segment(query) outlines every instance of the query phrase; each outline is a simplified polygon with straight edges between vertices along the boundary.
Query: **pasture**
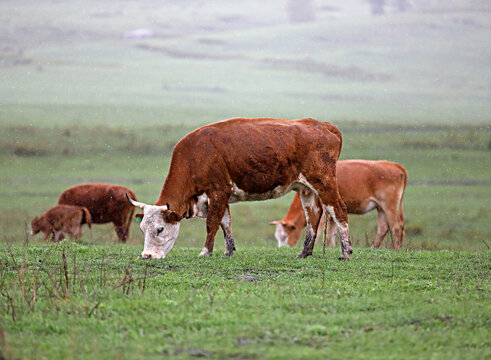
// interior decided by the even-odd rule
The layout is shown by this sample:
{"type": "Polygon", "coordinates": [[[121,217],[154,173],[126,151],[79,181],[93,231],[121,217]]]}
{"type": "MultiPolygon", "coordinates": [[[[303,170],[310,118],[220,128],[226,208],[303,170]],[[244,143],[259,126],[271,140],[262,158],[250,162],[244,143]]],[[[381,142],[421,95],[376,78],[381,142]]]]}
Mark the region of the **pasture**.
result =
{"type": "Polygon", "coordinates": [[[0,1],[0,313],[0,359],[85,359],[192,358],[396,358],[490,358],[490,278],[491,121],[489,44],[491,6],[485,1],[418,2],[405,12],[369,17],[365,1],[317,1],[315,20],[297,23],[288,18],[283,1],[249,2],[232,6],[222,1],[218,7],[193,0],[188,2],[126,1],[111,0],[102,2],[0,1]],[[129,186],[142,202],[155,202],[165,178],[175,142],[197,127],[234,116],[299,118],[312,117],[337,124],[344,136],[341,159],[384,159],[404,164],[409,177],[404,199],[406,235],[402,251],[368,249],[376,234],[376,213],[349,217],[354,252],[351,262],[338,262],[340,249],[315,248],[312,258],[294,260],[301,247],[277,250],[271,221],[283,218],[294,194],[270,201],[231,205],[232,227],[238,252],[231,258],[224,257],[221,230],[216,237],[214,256],[197,259],[205,238],[205,223],[202,219],[184,220],[175,247],[164,260],[142,261],[143,237],[135,220],[127,245],[118,243],[112,225],[84,226],[82,240],[44,244],[41,236],[26,236],[32,218],[55,204],[62,190],[82,182],[107,182],[129,186]],[[154,30],[154,37],[131,40],[124,34],[144,26],[154,30]]]}
{"type": "Polygon", "coordinates": [[[86,246],[68,242],[49,246],[36,245],[7,247],[4,243],[1,250],[2,342],[4,356],[15,358],[76,358],[85,359],[190,358],[199,357],[223,359],[302,358],[400,358],[411,359],[486,358],[491,355],[489,345],[489,253],[409,251],[380,251],[356,248],[350,263],[337,261],[339,250],[328,250],[324,259],[319,248],[309,260],[294,260],[297,249],[271,249],[251,248],[239,251],[231,258],[219,255],[207,258],[197,258],[198,248],[175,248],[165,261],[151,260],[144,262],[139,258],[140,246],[86,246]]]}

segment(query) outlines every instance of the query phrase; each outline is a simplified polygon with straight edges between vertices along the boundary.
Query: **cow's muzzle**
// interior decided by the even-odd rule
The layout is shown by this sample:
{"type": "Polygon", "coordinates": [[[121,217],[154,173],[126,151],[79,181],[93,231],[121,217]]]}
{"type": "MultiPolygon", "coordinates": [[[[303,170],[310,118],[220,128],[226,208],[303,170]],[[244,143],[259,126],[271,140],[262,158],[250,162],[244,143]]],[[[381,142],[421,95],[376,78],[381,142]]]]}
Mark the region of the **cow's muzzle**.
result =
{"type": "Polygon", "coordinates": [[[160,259],[165,257],[164,255],[156,253],[157,252],[149,251],[143,251],[141,255],[143,260],[154,259],[160,259]]]}

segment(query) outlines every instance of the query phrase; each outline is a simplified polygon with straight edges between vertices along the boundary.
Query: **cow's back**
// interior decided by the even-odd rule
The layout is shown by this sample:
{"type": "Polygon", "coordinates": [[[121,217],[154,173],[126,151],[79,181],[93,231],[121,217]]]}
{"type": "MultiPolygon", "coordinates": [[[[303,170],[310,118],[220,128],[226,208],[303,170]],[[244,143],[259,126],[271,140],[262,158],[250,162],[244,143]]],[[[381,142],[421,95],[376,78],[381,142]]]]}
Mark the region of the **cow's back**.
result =
{"type": "Polygon", "coordinates": [[[85,184],[74,186],[64,191],[60,196],[58,202],[60,204],[74,205],[86,207],[89,211],[91,215],[93,223],[103,223],[112,222],[115,218],[119,218],[122,212],[126,213],[125,210],[129,205],[125,197],[126,192],[135,199],[134,193],[129,189],[123,186],[101,183],[103,184],[85,184]]]}
{"type": "Polygon", "coordinates": [[[252,193],[261,193],[266,192],[278,185],[288,184],[295,180],[309,163],[313,151],[317,152],[326,161],[334,162],[338,159],[342,142],[341,134],[335,125],[311,119],[289,120],[267,119],[246,119],[238,118],[224,121],[202,127],[189,134],[178,143],[174,150],[171,171],[177,173],[190,173],[194,178],[209,179],[213,181],[230,181],[237,185],[241,190],[252,193]],[[227,174],[228,179],[223,179],[223,174],[227,174]]]}
{"type": "Polygon", "coordinates": [[[341,196],[345,202],[350,213],[364,214],[373,204],[370,202],[374,200],[379,201],[384,199],[387,193],[398,193],[404,190],[407,177],[405,169],[399,164],[387,161],[353,160],[346,160],[337,162],[337,169],[338,189],[341,196]]]}
{"type": "Polygon", "coordinates": [[[58,230],[62,230],[68,228],[74,224],[81,224],[83,217],[83,213],[82,208],[74,205],[62,204],[64,205],[57,205],[47,210],[43,215],[53,227],[54,229],[58,230]]]}

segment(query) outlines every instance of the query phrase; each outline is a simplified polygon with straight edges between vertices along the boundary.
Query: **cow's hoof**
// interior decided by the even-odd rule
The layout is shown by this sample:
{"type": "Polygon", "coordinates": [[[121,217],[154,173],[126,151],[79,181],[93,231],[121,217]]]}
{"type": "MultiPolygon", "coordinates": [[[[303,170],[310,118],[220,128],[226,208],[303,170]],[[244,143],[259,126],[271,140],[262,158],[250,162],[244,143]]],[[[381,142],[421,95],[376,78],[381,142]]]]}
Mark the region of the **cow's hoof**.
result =
{"type": "Polygon", "coordinates": [[[349,255],[345,254],[347,255],[343,255],[338,258],[340,260],[342,260],[349,261],[350,259],[349,255]]]}
{"type": "Polygon", "coordinates": [[[307,258],[307,257],[312,255],[312,253],[306,253],[302,252],[300,253],[295,257],[298,258],[307,258]]]}
{"type": "Polygon", "coordinates": [[[224,254],[226,256],[231,256],[235,253],[232,251],[225,251],[224,254]]]}
{"type": "Polygon", "coordinates": [[[211,253],[206,247],[204,247],[198,256],[199,257],[210,256],[212,255],[212,251],[211,253]]]}

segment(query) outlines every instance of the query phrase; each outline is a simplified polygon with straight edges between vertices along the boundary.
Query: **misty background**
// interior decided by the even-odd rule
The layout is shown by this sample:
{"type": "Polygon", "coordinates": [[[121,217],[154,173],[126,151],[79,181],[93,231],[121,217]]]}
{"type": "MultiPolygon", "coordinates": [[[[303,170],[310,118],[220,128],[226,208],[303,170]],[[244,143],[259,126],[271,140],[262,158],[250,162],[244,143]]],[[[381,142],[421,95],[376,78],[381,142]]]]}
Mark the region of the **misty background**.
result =
{"type": "Polygon", "coordinates": [[[210,122],[234,116],[309,117],[335,122],[341,120],[369,121],[369,122],[458,124],[458,123],[490,124],[491,53],[490,53],[491,3],[484,0],[348,0],[199,1],[0,1],[0,121],[33,121],[33,115],[49,109],[52,116],[34,116],[34,120],[50,123],[106,122],[210,122]],[[137,111],[128,116],[125,107],[134,111],[136,107],[154,110],[139,117],[137,111]],[[94,108],[100,105],[107,107],[104,110],[94,108]],[[22,103],[22,111],[15,107],[22,103]]]}

